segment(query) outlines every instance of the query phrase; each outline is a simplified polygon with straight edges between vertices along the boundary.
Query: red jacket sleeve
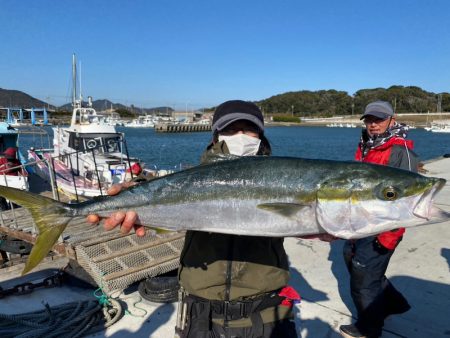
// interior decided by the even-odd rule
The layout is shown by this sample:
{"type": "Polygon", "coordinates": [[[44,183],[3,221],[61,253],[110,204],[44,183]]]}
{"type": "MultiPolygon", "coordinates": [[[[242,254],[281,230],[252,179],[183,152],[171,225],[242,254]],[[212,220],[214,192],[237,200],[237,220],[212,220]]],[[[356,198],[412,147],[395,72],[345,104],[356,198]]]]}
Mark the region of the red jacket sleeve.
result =
{"type": "Polygon", "coordinates": [[[378,242],[384,247],[390,250],[394,250],[401,240],[403,235],[405,231],[405,228],[400,228],[395,230],[384,232],[378,235],[377,238],[378,242]]]}

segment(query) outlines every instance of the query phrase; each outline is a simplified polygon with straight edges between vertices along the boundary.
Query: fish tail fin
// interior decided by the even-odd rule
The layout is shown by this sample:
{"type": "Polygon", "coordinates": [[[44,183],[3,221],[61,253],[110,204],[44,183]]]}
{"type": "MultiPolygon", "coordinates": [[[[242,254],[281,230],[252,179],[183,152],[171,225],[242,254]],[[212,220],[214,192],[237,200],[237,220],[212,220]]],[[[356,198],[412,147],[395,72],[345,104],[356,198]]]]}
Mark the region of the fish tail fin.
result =
{"type": "Polygon", "coordinates": [[[0,186],[0,195],[11,201],[28,209],[39,231],[38,236],[22,272],[23,275],[31,270],[41,262],[48,254],[64,230],[70,220],[70,209],[68,205],[43,196],[18,189],[0,186]]]}

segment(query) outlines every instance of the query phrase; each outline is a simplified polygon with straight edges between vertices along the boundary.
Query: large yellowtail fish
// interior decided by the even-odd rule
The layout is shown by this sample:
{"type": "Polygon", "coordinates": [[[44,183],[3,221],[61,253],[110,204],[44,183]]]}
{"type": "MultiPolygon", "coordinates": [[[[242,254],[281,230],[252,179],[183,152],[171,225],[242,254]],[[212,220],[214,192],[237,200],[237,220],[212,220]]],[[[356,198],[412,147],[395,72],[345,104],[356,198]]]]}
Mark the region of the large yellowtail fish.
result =
{"type": "Polygon", "coordinates": [[[449,219],[449,214],[433,207],[433,197],[446,184],[444,179],[427,177],[411,172],[393,168],[365,163],[273,157],[243,157],[235,160],[220,161],[199,166],[146,182],[128,189],[115,196],[98,197],[80,204],[66,204],[28,192],[0,186],[0,195],[29,209],[39,230],[39,234],[23,272],[28,272],[46,256],[72,218],[95,213],[105,217],[118,210],[136,210],[141,224],[169,230],[192,230],[242,235],[282,237],[312,235],[326,232],[341,238],[358,238],[400,227],[409,227],[449,219]]]}

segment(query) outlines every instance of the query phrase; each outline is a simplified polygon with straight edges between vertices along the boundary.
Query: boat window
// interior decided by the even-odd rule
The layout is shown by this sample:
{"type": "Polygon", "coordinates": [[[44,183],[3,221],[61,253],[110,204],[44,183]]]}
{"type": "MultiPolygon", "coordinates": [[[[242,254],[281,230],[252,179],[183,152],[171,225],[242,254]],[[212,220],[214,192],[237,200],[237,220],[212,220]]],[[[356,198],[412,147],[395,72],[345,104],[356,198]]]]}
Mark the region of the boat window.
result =
{"type": "Polygon", "coordinates": [[[83,109],[79,109],[80,121],[81,124],[85,124],[85,123],[89,124],[91,123],[95,123],[99,122],[99,118],[96,113],[95,110],[88,108],[81,108],[83,109]]]}
{"type": "Polygon", "coordinates": [[[88,150],[95,149],[95,153],[108,153],[121,152],[120,139],[119,137],[108,137],[104,138],[100,137],[95,137],[97,138],[84,138],[85,149],[88,150]]]}
{"type": "Polygon", "coordinates": [[[122,140],[120,136],[116,134],[111,135],[99,134],[93,135],[89,135],[90,137],[86,134],[78,135],[74,131],[69,134],[69,147],[70,147],[77,151],[83,152],[90,151],[93,149],[95,154],[104,153],[113,153],[122,152],[121,140],[122,140]]]}
{"type": "Polygon", "coordinates": [[[89,123],[94,123],[99,121],[98,116],[90,115],[89,116],[89,123]]]}
{"type": "Polygon", "coordinates": [[[70,133],[69,138],[69,147],[70,147],[78,151],[84,151],[84,145],[81,138],[77,137],[75,133],[70,133]]]}
{"type": "Polygon", "coordinates": [[[90,150],[94,149],[94,154],[103,153],[103,147],[102,138],[98,137],[99,138],[84,138],[84,146],[86,150],[90,150]]]}
{"type": "Polygon", "coordinates": [[[97,140],[93,139],[89,139],[91,140],[86,140],[86,148],[88,149],[92,149],[97,148],[98,144],[97,146],[97,140]]]}
{"type": "Polygon", "coordinates": [[[120,139],[116,137],[114,138],[106,138],[102,141],[104,141],[105,149],[105,153],[121,152],[120,143],[120,139]]]}

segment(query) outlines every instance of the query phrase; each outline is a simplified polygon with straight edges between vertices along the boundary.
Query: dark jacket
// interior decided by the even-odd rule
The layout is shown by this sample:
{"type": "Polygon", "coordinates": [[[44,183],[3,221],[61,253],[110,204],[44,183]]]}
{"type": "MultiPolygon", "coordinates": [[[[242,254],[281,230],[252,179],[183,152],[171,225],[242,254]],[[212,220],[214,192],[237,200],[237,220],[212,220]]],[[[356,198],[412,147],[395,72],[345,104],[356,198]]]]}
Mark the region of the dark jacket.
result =
{"type": "MultiPolygon", "coordinates": [[[[287,256],[283,246],[284,238],[242,236],[191,231],[187,231],[184,247],[181,254],[179,275],[180,283],[187,293],[212,300],[240,300],[244,298],[251,298],[261,294],[282,288],[287,284],[289,277],[289,269],[287,256]]],[[[203,162],[209,161],[208,155],[223,154],[225,148],[223,142],[219,142],[205,152],[202,157],[203,162]]]]}

